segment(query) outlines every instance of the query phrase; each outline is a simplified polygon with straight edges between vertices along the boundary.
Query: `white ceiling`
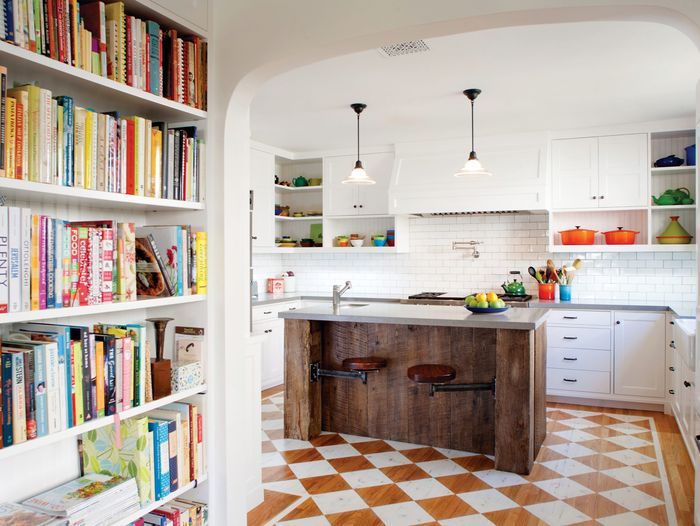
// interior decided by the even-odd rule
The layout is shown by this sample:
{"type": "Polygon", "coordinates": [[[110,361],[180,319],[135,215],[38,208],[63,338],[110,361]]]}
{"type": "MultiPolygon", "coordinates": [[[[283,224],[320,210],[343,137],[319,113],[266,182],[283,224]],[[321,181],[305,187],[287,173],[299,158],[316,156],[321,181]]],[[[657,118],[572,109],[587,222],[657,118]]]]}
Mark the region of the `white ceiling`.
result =
{"type": "Polygon", "coordinates": [[[355,117],[348,105],[354,101],[369,104],[362,116],[362,142],[365,146],[417,140],[465,137],[468,133],[468,102],[460,91],[474,86],[484,90],[476,104],[477,149],[479,136],[525,131],[557,130],[670,119],[695,114],[695,89],[700,69],[700,52],[683,34],[665,25],[636,22],[596,22],[497,29],[426,40],[430,52],[385,59],[376,49],[334,58],[290,71],[267,82],[253,101],[251,111],[252,138],[258,141],[297,152],[355,147],[355,117]]]}

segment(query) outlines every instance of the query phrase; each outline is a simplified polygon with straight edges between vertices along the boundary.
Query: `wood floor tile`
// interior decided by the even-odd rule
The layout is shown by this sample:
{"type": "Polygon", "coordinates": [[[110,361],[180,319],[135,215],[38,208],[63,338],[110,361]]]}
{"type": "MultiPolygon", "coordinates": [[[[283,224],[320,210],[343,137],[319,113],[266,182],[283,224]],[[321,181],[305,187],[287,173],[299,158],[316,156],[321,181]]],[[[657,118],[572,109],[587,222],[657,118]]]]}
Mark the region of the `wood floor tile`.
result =
{"type": "Polygon", "coordinates": [[[247,518],[248,526],[262,526],[272,519],[300,498],[299,496],[274,491],[264,490],[264,501],[247,513],[247,518]]]}
{"type": "Polygon", "coordinates": [[[307,498],[282,518],[283,521],[298,520],[322,515],[322,513],[312,498],[307,498]]]}
{"type": "Polygon", "coordinates": [[[384,524],[374,512],[370,509],[362,509],[358,510],[328,515],[325,517],[332,525],[337,526],[384,526],[384,524]]]}
{"type": "Polygon", "coordinates": [[[577,482],[590,489],[595,492],[602,492],[625,487],[626,485],[615,479],[599,472],[592,472],[568,477],[568,478],[577,482]]]}
{"type": "Polygon", "coordinates": [[[262,468],[262,482],[265,483],[274,482],[284,480],[290,480],[296,478],[293,472],[286,464],[282,466],[278,466],[262,468]]]}
{"type": "Polygon", "coordinates": [[[447,458],[447,457],[438,451],[431,447],[425,447],[416,449],[408,450],[402,450],[401,453],[403,455],[413,462],[417,463],[435,460],[441,460],[447,458]]]}
{"type": "Polygon", "coordinates": [[[272,420],[283,419],[283,413],[278,411],[279,412],[264,412],[263,411],[261,420],[263,421],[272,420]]]}
{"type": "Polygon", "coordinates": [[[635,488],[648,494],[658,499],[663,501],[664,497],[663,488],[661,482],[658,481],[645,484],[635,486],[635,488]]]}
{"type": "Polygon", "coordinates": [[[411,501],[412,499],[400,488],[394,484],[385,484],[387,485],[376,486],[365,488],[360,488],[355,490],[370,507],[374,507],[411,501]]]}
{"type": "Polygon", "coordinates": [[[599,518],[617,514],[624,513],[629,510],[598,494],[591,494],[582,496],[564,499],[565,502],[592,518],[599,518]]]}
{"type": "MultiPolygon", "coordinates": [[[[668,526],[668,521],[665,506],[662,505],[648,508],[641,510],[637,510],[636,513],[660,526],[668,526]]],[[[685,522],[679,522],[679,524],[685,524],[685,522]]]]}
{"type": "Polygon", "coordinates": [[[329,475],[305,478],[300,481],[310,495],[330,492],[351,489],[349,484],[341,476],[336,474],[337,475],[329,475]]]}
{"type": "Polygon", "coordinates": [[[575,460],[592,468],[599,471],[623,467],[626,465],[603,454],[598,454],[575,458],[575,460]]]}
{"type": "Polygon", "coordinates": [[[338,434],[326,434],[324,435],[320,435],[317,437],[310,440],[310,443],[315,447],[320,447],[325,446],[343,444],[347,442],[338,434]]]}
{"type": "Polygon", "coordinates": [[[283,439],[284,437],[284,430],[282,429],[279,429],[275,430],[266,430],[265,432],[271,441],[272,440],[276,440],[283,439]]]}
{"type": "Polygon", "coordinates": [[[441,520],[459,517],[473,514],[477,512],[463,500],[455,495],[440,497],[416,501],[420,506],[428,512],[431,516],[437,520],[441,520]]]}
{"type": "Polygon", "coordinates": [[[494,461],[485,456],[481,455],[477,455],[475,456],[458,458],[452,459],[453,461],[469,471],[473,472],[494,469],[495,466],[494,461]]]}
{"type": "Polygon", "coordinates": [[[320,460],[323,460],[323,456],[314,448],[307,448],[309,449],[292,450],[279,452],[284,458],[287,463],[290,464],[320,460]]]}
{"type": "Polygon", "coordinates": [[[535,464],[532,469],[529,475],[523,475],[521,476],[530,482],[548,480],[562,477],[560,474],[540,464],[535,464]]]}
{"type": "Polygon", "coordinates": [[[394,451],[394,448],[382,440],[376,440],[372,441],[355,443],[353,445],[354,448],[364,455],[383,452],[394,451]]]}
{"type": "Polygon", "coordinates": [[[430,476],[426,472],[419,467],[413,464],[407,464],[409,465],[404,465],[381,468],[381,471],[394,482],[400,482],[427,478],[430,476]]]}
{"type": "Polygon", "coordinates": [[[340,473],[362,470],[369,469],[373,469],[374,465],[369,462],[364,456],[353,456],[329,460],[328,462],[340,473]]]}
{"type": "Polygon", "coordinates": [[[261,445],[261,449],[262,453],[266,453],[273,452],[277,451],[272,442],[270,441],[263,441],[261,445]]]}
{"type": "Polygon", "coordinates": [[[579,442],[580,445],[588,448],[600,453],[612,452],[621,450],[625,448],[610,441],[605,439],[596,439],[587,441],[579,442]]]}
{"type": "Polygon", "coordinates": [[[557,500],[555,497],[543,490],[533,484],[525,484],[499,488],[499,491],[521,506],[525,506],[533,504],[557,500]]]}
{"type": "Polygon", "coordinates": [[[648,456],[648,457],[656,459],[656,451],[653,445],[649,445],[631,449],[631,450],[644,455],[648,456]]]}
{"type": "Polygon", "coordinates": [[[523,508],[514,508],[510,509],[486,513],[482,514],[496,526],[548,526],[547,524],[523,508]]]}
{"type": "Polygon", "coordinates": [[[542,447],[537,457],[537,462],[544,462],[554,460],[561,460],[567,458],[566,456],[559,453],[547,447],[542,447]]]}
{"type": "Polygon", "coordinates": [[[486,489],[490,488],[490,486],[474,475],[470,473],[466,474],[462,474],[446,476],[437,478],[438,481],[449,489],[454,493],[462,493],[486,489]]]}

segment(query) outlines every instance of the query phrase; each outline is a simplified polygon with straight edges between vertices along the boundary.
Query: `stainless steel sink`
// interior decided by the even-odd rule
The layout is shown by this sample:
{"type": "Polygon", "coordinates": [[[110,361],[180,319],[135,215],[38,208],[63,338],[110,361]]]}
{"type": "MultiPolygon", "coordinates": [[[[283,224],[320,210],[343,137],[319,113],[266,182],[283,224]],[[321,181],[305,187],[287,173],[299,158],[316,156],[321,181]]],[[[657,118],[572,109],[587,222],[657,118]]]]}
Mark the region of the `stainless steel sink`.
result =
{"type": "Polygon", "coordinates": [[[367,306],[370,304],[368,303],[344,303],[339,307],[343,308],[350,307],[354,308],[357,307],[362,307],[367,306]]]}

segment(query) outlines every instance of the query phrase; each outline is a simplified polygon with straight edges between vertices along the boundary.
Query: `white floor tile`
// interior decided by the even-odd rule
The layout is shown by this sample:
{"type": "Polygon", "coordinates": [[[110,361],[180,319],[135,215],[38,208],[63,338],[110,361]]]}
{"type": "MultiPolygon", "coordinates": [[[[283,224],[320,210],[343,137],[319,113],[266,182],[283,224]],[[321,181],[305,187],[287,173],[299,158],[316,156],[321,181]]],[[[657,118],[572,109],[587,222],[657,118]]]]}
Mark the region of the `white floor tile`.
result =
{"type": "Polygon", "coordinates": [[[418,480],[406,481],[397,483],[398,486],[414,500],[420,500],[450,495],[453,493],[439,482],[432,478],[427,478],[418,480]]]}
{"type": "Polygon", "coordinates": [[[277,452],[262,453],[261,463],[261,467],[271,467],[285,465],[286,463],[285,459],[277,452]]]}
{"type": "Polygon", "coordinates": [[[558,411],[569,414],[576,417],[587,417],[600,415],[602,413],[588,411],[584,410],[564,409],[557,409],[558,411]]]}
{"type": "Polygon", "coordinates": [[[566,478],[560,478],[556,479],[533,482],[536,486],[557,498],[561,500],[591,494],[593,491],[573,480],[566,478]]]}
{"type": "Polygon", "coordinates": [[[336,469],[325,460],[318,460],[320,461],[315,461],[290,464],[289,467],[298,479],[311,477],[335,474],[336,473],[336,469]]]}
{"type": "Polygon", "coordinates": [[[554,501],[550,502],[524,506],[528,511],[550,525],[564,526],[589,520],[591,518],[575,508],[564,502],[560,501],[554,501]]]}
{"type": "Polygon", "coordinates": [[[280,396],[276,396],[272,397],[269,399],[272,403],[277,404],[282,404],[284,403],[284,399],[283,395],[278,395],[280,396]]]}
{"type": "Polygon", "coordinates": [[[321,511],[326,515],[368,508],[366,502],[353,490],[345,490],[341,491],[312,495],[312,498],[321,511]]]}
{"type": "Polygon", "coordinates": [[[275,523],[281,526],[327,526],[331,523],[323,516],[316,516],[312,517],[279,522],[275,523]]]}
{"type": "Polygon", "coordinates": [[[643,509],[663,504],[663,502],[651,496],[632,487],[627,487],[606,491],[599,493],[604,497],[632,511],[643,509]]]}
{"type": "Polygon", "coordinates": [[[613,414],[605,413],[605,415],[611,418],[624,422],[631,422],[645,420],[649,420],[649,417],[642,416],[638,415],[618,414],[613,414]]]}
{"type": "Polygon", "coordinates": [[[278,408],[273,404],[268,404],[266,403],[261,405],[261,409],[262,413],[271,412],[278,412],[278,408]]]}
{"type": "Polygon", "coordinates": [[[312,448],[314,446],[308,441],[292,439],[278,439],[272,441],[275,448],[279,451],[290,451],[295,450],[312,448]]]}
{"type": "Polygon", "coordinates": [[[566,419],[557,421],[561,424],[565,425],[574,429],[585,429],[595,427],[599,427],[599,424],[590,421],[583,418],[576,418],[572,419],[566,419]]]}
{"type": "Polygon", "coordinates": [[[451,449],[441,448],[434,448],[439,452],[449,458],[460,458],[473,456],[477,456],[480,454],[476,453],[468,452],[451,449]]]}
{"type": "Polygon", "coordinates": [[[488,489],[458,494],[458,496],[477,511],[481,513],[485,513],[519,507],[519,505],[495,489],[488,489]]]}
{"type": "Polygon", "coordinates": [[[552,432],[552,434],[567,440],[571,442],[580,442],[592,440],[597,440],[599,437],[587,432],[580,430],[574,429],[569,430],[552,432]]]}
{"type": "Polygon", "coordinates": [[[595,470],[586,465],[579,462],[573,459],[561,459],[559,460],[555,460],[543,462],[542,465],[566,477],[587,473],[591,473],[595,470]]]}
{"type": "Polygon", "coordinates": [[[604,455],[617,461],[625,464],[629,466],[648,463],[651,462],[655,462],[654,458],[648,456],[633,450],[621,450],[617,451],[604,453],[604,455]]]}
{"type": "Polygon", "coordinates": [[[507,472],[496,470],[486,470],[474,472],[474,475],[479,478],[490,486],[496,488],[525,484],[529,482],[519,475],[514,473],[507,472]]]}
{"type": "Polygon", "coordinates": [[[572,458],[594,455],[598,452],[574,442],[559,444],[545,446],[558,453],[567,457],[572,458]]]}
{"type": "Polygon", "coordinates": [[[596,519],[598,522],[604,526],[655,526],[657,524],[633,512],[628,512],[626,513],[596,519]]]}
{"type": "Polygon", "coordinates": [[[293,479],[291,480],[277,481],[263,484],[264,489],[278,492],[291,494],[295,495],[302,496],[306,495],[306,490],[299,480],[293,479]]]}
{"type": "Polygon", "coordinates": [[[394,483],[383,472],[378,469],[366,469],[368,470],[363,470],[340,473],[341,477],[353,488],[361,488],[394,483]]]}
{"type": "Polygon", "coordinates": [[[422,445],[410,443],[394,441],[389,440],[385,440],[385,442],[395,449],[400,451],[403,450],[407,450],[420,448],[427,447],[426,445],[422,445]]]}
{"type": "Polygon", "coordinates": [[[354,435],[344,434],[341,433],[340,435],[346,442],[351,443],[365,442],[370,441],[377,440],[376,438],[366,437],[354,435]]]}
{"type": "Polygon", "coordinates": [[[386,526],[404,526],[435,521],[424,509],[414,502],[406,502],[402,503],[375,507],[371,509],[383,521],[386,526]]]}
{"type": "Polygon", "coordinates": [[[354,448],[348,444],[338,444],[336,445],[324,446],[316,448],[319,453],[326,459],[344,458],[345,457],[358,456],[361,454],[354,448]]]}
{"type": "Polygon", "coordinates": [[[615,479],[629,486],[635,486],[640,484],[644,484],[660,480],[655,476],[630,466],[626,466],[624,467],[611,469],[602,471],[602,473],[615,479]]]}
{"type": "Polygon", "coordinates": [[[267,431],[268,430],[278,430],[283,429],[283,419],[275,419],[271,420],[262,420],[262,429],[267,431]]]}
{"type": "Polygon", "coordinates": [[[380,468],[409,464],[412,462],[397,451],[389,451],[391,452],[374,453],[365,455],[365,458],[372,463],[375,467],[380,468]]]}
{"type": "Polygon", "coordinates": [[[622,447],[628,448],[628,449],[651,445],[651,442],[641,439],[633,435],[619,435],[621,436],[610,437],[606,438],[606,440],[622,447]]]}
{"type": "Polygon", "coordinates": [[[638,434],[650,431],[649,429],[630,423],[624,422],[624,423],[608,425],[607,427],[616,431],[626,434],[638,434]]]}
{"type": "Polygon", "coordinates": [[[495,524],[480,514],[473,514],[467,516],[459,517],[451,519],[447,519],[439,521],[440,526],[492,526],[495,524]]]}
{"type": "Polygon", "coordinates": [[[416,465],[428,473],[431,477],[437,477],[460,474],[467,473],[466,469],[452,461],[448,459],[438,460],[417,463],[416,465]]]}

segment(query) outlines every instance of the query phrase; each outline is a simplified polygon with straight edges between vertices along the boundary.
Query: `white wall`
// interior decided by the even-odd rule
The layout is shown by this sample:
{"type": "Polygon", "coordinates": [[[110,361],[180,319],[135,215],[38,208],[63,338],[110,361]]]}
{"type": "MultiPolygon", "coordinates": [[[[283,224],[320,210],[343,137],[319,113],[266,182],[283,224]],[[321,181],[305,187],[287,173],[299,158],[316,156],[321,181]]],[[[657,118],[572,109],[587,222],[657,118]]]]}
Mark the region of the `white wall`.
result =
{"type": "Polygon", "coordinates": [[[297,277],[297,291],[329,294],[333,285],[349,279],[353,282],[353,293],[381,293],[406,295],[422,291],[459,291],[498,290],[510,270],[520,270],[529,293],[536,294],[536,283],[527,273],[528,266],[544,266],[547,258],[552,258],[556,264],[569,263],[577,256],[584,260],[584,267],[576,276],[572,292],[574,298],[627,300],[694,301],[696,296],[695,254],[686,252],[592,253],[549,254],[547,250],[548,226],[546,214],[504,214],[410,219],[410,254],[306,254],[258,255],[254,257],[255,278],[264,289],[265,279],[287,270],[293,270],[297,277]],[[452,241],[483,241],[479,248],[481,255],[477,260],[466,256],[464,252],[451,250],[452,241]]]}

